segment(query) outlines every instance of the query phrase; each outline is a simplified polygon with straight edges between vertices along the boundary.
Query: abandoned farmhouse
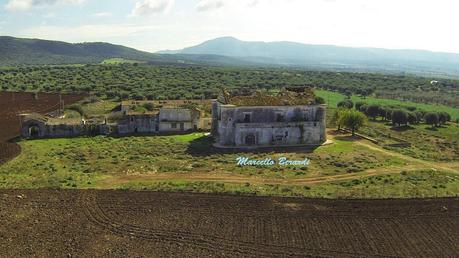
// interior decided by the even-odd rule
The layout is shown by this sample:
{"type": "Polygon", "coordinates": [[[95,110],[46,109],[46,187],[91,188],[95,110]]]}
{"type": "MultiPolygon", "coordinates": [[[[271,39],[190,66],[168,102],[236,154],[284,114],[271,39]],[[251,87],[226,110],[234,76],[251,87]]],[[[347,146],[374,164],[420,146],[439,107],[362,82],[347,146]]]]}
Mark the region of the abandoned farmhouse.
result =
{"type": "Polygon", "coordinates": [[[295,88],[283,90],[278,96],[270,96],[259,93],[249,96],[242,96],[232,97],[228,94],[224,97],[222,101],[214,101],[212,108],[212,134],[216,141],[215,146],[220,147],[234,147],[287,146],[320,145],[326,141],[325,113],[326,109],[325,105],[316,105],[313,92],[307,88],[295,88]]]}
{"type": "Polygon", "coordinates": [[[74,120],[67,120],[36,114],[22,114],[21,136],[26,139],[104,135],[124,135],[147,134],[175,133],[195,131],[210,131],[215,140],[215,147],[232,148],[320,145],[326,141],[325,105],[316,104],[313,91],[309,88],[285,88],[278,95],[274,96],[259,92],[245,96],[231,96],[225,89],[220,99],[212,101],[211,116],[199,108],[181,107],[163,107],[146,112],[137,112],[132,108],[140,102],[136,101],[123,101],[117,119],[98,118],[74,120]]]}
{"type": "Polygon", "coordinates": [[[28,139],[37,138],[70,137],[89,135],[132,135],[137,134],[176,133],[192,131],[206,131],[210,130],[211,124],[211,117],[205,117],[204,112],[198,109],[191,109],[175,107],[167,107],[148,112],[139,113],[130,109],[132,101],[130,104],[123,103],[121,106],[121,113],[119,117],[110,123],[107,118],[74,120],[64,120],[60,118],[54,118],[37,114],[24,114],[21,119],[22,123],[21,136],[28,139]]]}

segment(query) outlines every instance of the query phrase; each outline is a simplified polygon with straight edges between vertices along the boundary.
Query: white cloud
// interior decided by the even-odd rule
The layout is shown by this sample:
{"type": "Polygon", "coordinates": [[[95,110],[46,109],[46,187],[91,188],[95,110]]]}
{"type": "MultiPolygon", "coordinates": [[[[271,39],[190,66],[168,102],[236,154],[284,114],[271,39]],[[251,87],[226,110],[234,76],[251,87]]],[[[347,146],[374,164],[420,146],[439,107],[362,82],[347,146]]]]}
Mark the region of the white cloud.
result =
{"type": "Polygon", "coordinates": [[[35,7],[41,6],[63,4],[80,4],[86,0],[9,0],[9,1],[5,6],[6,9],[10,11],[26,11],[31,9],[35,7]]]}
{"type": "Polygon", "coordinates": [[[49,26],[45,25],[29,28],[20,32],[19,34],[24,36],[51,39],[63,40],[72,42],[87,41],[92,41],[104,39],[120,37],[139,36],[146,32],[156,28],[156,26],[142,26],[130,24],[104,25],[100,25],[92,24],[94,25],[70,26],[49,26]]]}
{"type": "Polygon", "coordinates": [[[174,0],[142,0],[144,1],[140,1],[136,2],[134,9],[132,11],[131,15],[134,16],[147,16],[152,14],[165,12],[169,10],[172,6],[174,4],[174,0]]]}
{"type": "Polygon", "coordinates": [[[107,17],[112,15],[111,13],[107,12],[97,12],[99,13],[94,13],[93,16],[98,17],[107,17]]]}
{"type": "Polygon", "coordinates": [[[246,5],[249,7],[254,7],[258,5],[259,4],[259,0],[252,0],[246,5]]]}
{"type": "Polygon", "coordinates": [[[197,10],[200,11],[206,11],[211,10],[218,9],[224,6],[225,4],[223,0],[199,0],[199,1],[197,5],[197,10]]]}

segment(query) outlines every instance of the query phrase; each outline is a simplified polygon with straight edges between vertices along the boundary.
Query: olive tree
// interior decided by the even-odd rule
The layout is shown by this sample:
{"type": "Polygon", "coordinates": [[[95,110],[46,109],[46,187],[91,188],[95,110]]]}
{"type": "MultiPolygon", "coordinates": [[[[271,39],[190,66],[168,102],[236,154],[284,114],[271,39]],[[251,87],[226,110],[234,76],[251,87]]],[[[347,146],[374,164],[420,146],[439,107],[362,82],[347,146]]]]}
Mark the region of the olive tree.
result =
{"type": "Polygon", "coordinates": [[[347,110],[341,115],[339,123],[351,130],[353,136],[354,136],[356,131],[367,123],[367,119],[366,115],[361,112],[354,110],[347,110]]]}
{"type": "Polygon", "coordinates": [[[428,112],[430,113],[426,113],[424,117],[425,122],[433,127],[438,125],[439,121],[439,117],[437,113],[433,112],[428,112]]]}

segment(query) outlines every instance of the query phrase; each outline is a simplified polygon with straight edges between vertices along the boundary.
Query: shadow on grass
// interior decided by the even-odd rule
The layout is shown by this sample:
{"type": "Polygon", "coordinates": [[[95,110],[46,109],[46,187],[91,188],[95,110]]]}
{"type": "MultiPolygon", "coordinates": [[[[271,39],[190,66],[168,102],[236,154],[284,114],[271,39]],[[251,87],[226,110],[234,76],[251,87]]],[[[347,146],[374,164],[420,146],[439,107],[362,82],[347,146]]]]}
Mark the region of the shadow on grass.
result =
{"type": "Polygon", "coordinates": [[[403,125],[405,126],[392,126],[390,129],[394,131],[401,132],[407,131],[410,130],[414,130],[415,128],[411,126],[407,125],[403,125]]]}
{"type": "Polygon", "coordinates": [[[282,147],[274,147],[252,148],[248,149],[244,148],[234,148],[236,149],[229,148],[227,149],[214,147],[214,138],[211,136],[204,136],[193,140],[190,142],[186,151],[189,154],[193,156],[206,156],[216,154],[223,154],[246,153],[255,153],[253,154],[262,153],[311,153],[320,146],[314,146],[282,147]]]}
{"type": "Polygon", "coordinates": [[[336,140],[347,141],[352,141],[361,140],[362,138],[356,135],[355,136],[349,135],[339,135],[341,136],[336,136],[335,138],[336,140]]]}
{"type": "Polygon", "coordinates": [[[438,127],[433,127],[429,126],[425,128],[426,130],[433,131],[438,131],[438,127]]]}

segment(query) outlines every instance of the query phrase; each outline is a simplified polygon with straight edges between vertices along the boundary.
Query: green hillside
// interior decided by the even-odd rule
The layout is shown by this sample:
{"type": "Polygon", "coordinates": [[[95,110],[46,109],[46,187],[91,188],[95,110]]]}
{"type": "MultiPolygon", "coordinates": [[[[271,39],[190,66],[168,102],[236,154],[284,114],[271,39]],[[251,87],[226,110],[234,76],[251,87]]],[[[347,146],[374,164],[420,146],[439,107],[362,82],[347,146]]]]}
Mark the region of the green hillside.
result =
{"type": "Polygon", "coordinates": [[[105,43],[80,43],[74,44],[57,41],[34,39],[28,39],[0,36],[0,66],[25,65],[40,65],[63,64],[76,64],[99,63],[106,59],[113,58],[120,58],[132,60],[147,61],[153,59],[155,55],[150,53],[140,51],[127,47],[105,43]]]}

